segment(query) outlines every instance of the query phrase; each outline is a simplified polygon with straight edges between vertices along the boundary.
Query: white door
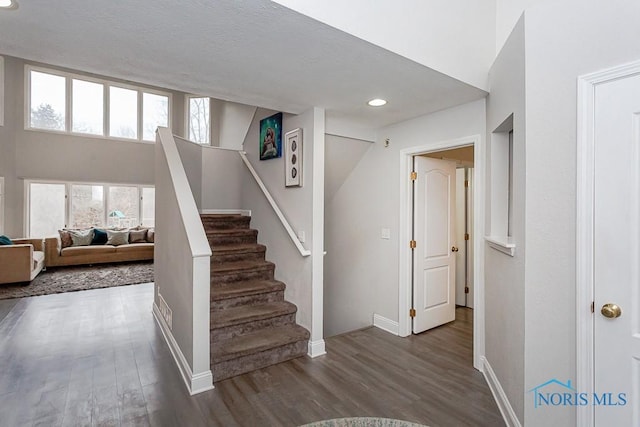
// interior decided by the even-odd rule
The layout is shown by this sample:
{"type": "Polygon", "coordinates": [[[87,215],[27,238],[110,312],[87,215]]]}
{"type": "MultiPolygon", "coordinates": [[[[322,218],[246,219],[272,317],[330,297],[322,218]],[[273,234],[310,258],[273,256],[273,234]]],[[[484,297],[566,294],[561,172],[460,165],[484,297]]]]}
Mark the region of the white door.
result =
{"type": "Polygon", "coordinates": [[[455,261],[456,257],[455,230],[455,203],[456,169],[455,162],[416,156],[414,160],[414,169],[417,173],[414,188],[414,239],[417,245],[413,251],[413,301],[415,312],[413,320],[413,333],[419,333],[454,320],[455,316],[455,261]]]}
{"type": "Polygon", "coordinates": [[[600,404],[594,405],[595,426],[640,426],[640,245],[640,220],[639,203],[640,179],[640,75],[598,85],[595,94],[595,155],[594,174],[595,178],[594,277],[594,391],[600,398],[600,404]]]}
{"type": "Polygon", "coordinates": [[[456,281],[455,304],[458,306],[466,306],[466,297],[465,288],[467,287],[465,270],[466,266],[467,252],[464,238],[466,231],[467,207],[465,197],[465,168],[456,168],[456,231],[455,240],[460,243],[458,247],[459,251],[456,254],[456,281]]]}

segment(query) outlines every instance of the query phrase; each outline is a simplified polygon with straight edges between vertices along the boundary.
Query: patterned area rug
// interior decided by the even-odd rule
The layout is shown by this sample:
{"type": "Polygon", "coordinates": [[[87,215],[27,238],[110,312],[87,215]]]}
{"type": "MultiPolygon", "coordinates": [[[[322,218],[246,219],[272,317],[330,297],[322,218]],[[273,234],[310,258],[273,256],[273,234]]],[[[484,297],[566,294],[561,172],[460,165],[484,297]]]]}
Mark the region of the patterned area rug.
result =
{"type": "Polygon", "coordinates": [[[0,299],[8,299],[93,289],[153,282],[154,278],[154,266],[152,261],[148,262],[120,263],[86,266],[64,267],[50,268],[46,271],[42,272],[30,283],[24,283],[0,285],[0,299]]]}
{"type": "Polygon", "coordinates": [[[423,425],[401,420],[381,418],[365,417],[355,417],[351,418],[343,418],[320,421],[304,425],[299,427],[427,427],[423,425]]]}

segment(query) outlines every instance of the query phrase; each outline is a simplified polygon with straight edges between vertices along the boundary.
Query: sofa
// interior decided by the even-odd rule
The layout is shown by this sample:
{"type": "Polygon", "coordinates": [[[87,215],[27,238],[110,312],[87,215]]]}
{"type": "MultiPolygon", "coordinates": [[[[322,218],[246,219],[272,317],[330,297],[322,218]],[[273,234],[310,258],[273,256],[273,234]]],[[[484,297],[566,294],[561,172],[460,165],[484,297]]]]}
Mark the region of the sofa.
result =
{"type": "Polygon", "coordinates": [[[62,229],[60,235],[55,237],[49,237],[45,239],[45,259],[46,267],[72,266],[77,265],[149,260],[154,260],[154,246],[153,239],[150,241],[141,241],[118,244],[112,244],[102,243],[98,244],[94,243],[87,245],[71,245],[63,244],[64,234],[62,229]]]}
{"type": "Polygon", "coordinates": [[[23,282],[31,282],[42,270],[45,265],[45,260],[44,243],[42,239],[11,239],[12,245],[0,245],[0,284],[23,282]]]}

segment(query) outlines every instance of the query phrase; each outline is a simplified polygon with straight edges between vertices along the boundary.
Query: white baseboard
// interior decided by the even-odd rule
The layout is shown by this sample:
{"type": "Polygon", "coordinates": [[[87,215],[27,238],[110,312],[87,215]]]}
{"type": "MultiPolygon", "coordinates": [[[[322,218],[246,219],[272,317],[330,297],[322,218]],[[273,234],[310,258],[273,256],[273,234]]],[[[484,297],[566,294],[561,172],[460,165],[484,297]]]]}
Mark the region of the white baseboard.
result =
{"type": "Polygon", "coordinates": [[[174,338],[170,329],[164,320],[156,303],[154,301],[153,308],[153,315],[161,330],[183,379],[190,395],[194,395],[203,392],[214,389],[212,372],[208,370],[194,375],[185,357],[174,338]]]}
{"type": "Polygon", "coordinates": [[[399,335],[399,323],[374,313],[373,318],[373,324],[374,326],[397,336],[399,335]]]}
{"type": "Polygon", "coordinates": [[[326,353],[325,346],[325,342],[322,338],[321,340],[313,341],[309,341],[308,346],[308,356],[312,358],[327,354],[326,353]]]}
{"type": "Polygon", "coordinates": [[[200,214],[207,214],[230,215],[234,215],[251,216],[251,210],[235,209],[200,209],[200,214]]]}
{"type": "Polygon", "coordinates": [[[502,387],[488,361],[485,357],[481,357],[482,367],[482,371],[486,381],[492,393],[505,422],[508,427],[521,427],[521,424],[516,415],[502,387]]]}

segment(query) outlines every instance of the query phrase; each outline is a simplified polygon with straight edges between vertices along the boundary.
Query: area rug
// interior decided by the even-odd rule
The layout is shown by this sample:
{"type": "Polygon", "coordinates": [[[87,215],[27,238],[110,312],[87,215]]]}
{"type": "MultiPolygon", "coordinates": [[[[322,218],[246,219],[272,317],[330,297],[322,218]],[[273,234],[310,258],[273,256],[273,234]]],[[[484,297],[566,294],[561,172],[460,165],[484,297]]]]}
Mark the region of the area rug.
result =
{"type": "Polygon", "coordinates": [[[312,423],[299,427],[427,427],[423,425],[395,419],[378,418],[368,417],[353,417],[351,418],[344,418],[325,420],[312,423]]]}
{"type": "Polygon", "coordinates": [[[119,263],[87,266],[64,267],[50,268],[42,272],[30,283],[0,285],[0,299],[8,299],[93,289],[154,282],[154,267],[152,262],[119,263]]]}

